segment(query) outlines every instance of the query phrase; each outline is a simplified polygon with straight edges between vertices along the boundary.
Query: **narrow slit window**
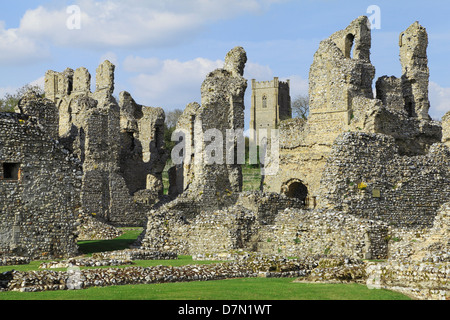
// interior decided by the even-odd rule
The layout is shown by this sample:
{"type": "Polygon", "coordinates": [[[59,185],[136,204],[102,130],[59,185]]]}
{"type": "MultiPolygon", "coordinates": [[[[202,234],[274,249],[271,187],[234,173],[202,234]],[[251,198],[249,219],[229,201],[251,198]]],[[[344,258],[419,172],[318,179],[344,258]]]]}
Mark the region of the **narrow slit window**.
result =
{"type": "Polygon", "coordinates": [[[3,179],[8,180],[19,180],[20,176],[20,164],[18,163],[3,163],[3,179]]]}
{"type": "Polygon", "coordinates": [[[264,95],[262,98],[262,108],[267,108],[267,96],[264,95]]]}

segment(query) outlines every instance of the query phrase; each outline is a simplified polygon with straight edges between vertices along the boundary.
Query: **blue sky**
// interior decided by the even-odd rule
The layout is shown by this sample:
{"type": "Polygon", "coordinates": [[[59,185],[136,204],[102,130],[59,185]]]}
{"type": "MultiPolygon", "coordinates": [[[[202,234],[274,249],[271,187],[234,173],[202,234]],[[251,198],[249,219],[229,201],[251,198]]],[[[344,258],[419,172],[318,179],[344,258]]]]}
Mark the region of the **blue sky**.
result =
{"type": "MultiPolygon", "coordinates": [[[[380,28],[372,31],[372,63],[377,71],[376,78],[385,75],[401,76],[398,42],[399,34],[415,21],[419,21],[427,29],[429,36],[430,96],[432,117],[438,119],[450,109],[450,85],[448,56],[450,56],[450,2],[442,0],[416,1],[392,1],[276,0],[137,0],[121,1],[117,0],[41,1],[22,0],[18,1],[2,1],[0,5],[0,95],[13,91],[27,83],[42,83],[46,70],[62,71],[68,67],[75,69],[82,66],[88,68],[95,82],[95,69],[102,60],[109,59],[116,65],[116,95],[125,90],[131,93],[137,102],[144,105],[163,108],[167,111],[184,108],[189,102],[200,101],[200,86],[207,73],[221,66],[226,53],[235,46],[244,46],[249,59],[244,76],[248,79],[269,80],[276,76],[282,79],[291,79],[291,96],[307,93],[309,68],[320,41],[327,38],[333,33],[344,28],[358,16],[373,14],[367,12],[368,6],[375,5],[380,8],[380,28]],[[67,10],[73,4],[80,9],[80,28],[68,29],[67,21],[75,21],[67,10]]],[[[246,99],[247,118],[251,103],[246,99]]],[[[251,86],[246,92],[249,98],[251,86]]]]}

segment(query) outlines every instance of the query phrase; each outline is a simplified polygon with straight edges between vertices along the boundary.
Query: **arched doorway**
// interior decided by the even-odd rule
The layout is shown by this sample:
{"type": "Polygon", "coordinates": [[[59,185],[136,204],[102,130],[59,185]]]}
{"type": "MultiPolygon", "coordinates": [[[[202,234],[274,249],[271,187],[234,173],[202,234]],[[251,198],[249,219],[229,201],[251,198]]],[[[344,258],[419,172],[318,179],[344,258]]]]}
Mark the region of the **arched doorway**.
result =
{"type": "Polygon", "coordinates": [[[287,197],[299,199],[301,201],[306,205],[306,201],[308,196],[308,189],[305,184],[303,184],[300,180],[296,179],[288,181],[283,187],[282,190],[283,192],[287,197]]]}

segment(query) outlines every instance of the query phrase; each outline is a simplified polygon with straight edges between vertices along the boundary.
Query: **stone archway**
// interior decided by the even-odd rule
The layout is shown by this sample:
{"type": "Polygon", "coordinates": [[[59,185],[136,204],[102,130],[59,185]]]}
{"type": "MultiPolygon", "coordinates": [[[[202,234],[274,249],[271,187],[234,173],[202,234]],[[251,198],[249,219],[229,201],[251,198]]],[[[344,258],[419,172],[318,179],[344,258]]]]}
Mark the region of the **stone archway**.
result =
{"type": "Polygon", "coordinates": [[[282,193],[284,193],[287,197],[299,199],[301,201],[306,205],[308,194],[308,189],[306,185],[302,183],[302,181],[298,179],[292,179],[285,183],[282,188],[282,193]]]}

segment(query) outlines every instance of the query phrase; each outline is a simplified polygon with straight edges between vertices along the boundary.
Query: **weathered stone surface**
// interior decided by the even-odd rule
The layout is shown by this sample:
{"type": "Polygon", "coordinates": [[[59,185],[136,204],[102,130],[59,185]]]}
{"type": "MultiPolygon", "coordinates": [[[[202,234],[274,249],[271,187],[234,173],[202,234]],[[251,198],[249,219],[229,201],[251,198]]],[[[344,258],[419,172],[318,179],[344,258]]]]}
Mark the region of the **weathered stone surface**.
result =
{"type": "Polygon", "coordinates": [[[442,142],[448,146],[450,149],[450,112],[448,112],[443,116],[442,121],[443,135],[442,142]]]}
{"type": "Polygon", "coordinates": [[[51,97],[59,108],[59,135],[64,146],[77,156],[83,165],[83,182],[81,194],[83,212],[89,215],[95,214],[96,218],[112,224],[123,226],[127,225],[134,226],[141,225],[145,220],[145,211],[161,196],[162,172],[168,155],[163,146],[163,128],[165,117],[164,111],[160,108],[147,107],[137,104],[128,92],[121,92],[119,103],[112,95],[114,88],[114,73],[115,67],[110,61],[106,61],[98,67],[96,77],[96,92],[90,92],[90,75],[87,69],[82,67],[73,72],[66,71],[61,74],[49,71],[46,76],[46,96],[51,97]]]}
{"type": "Polygon", "coordinates": [[[421,119],[430,119],[428,112],[430,105],[428,97],[429,72],[427,55],[428,37],[426,29],[416,21],[406,30],[400,36],[399,44],[400,46],[400,58],[403,73],[402,78],[406,109],[410,116],[415,116],[421,119]]]}
{"type": "Polygon", "coordinates": [[[309,79],[310,101],[310,115],[306,123],[289,120],[280,124],[280,168],[277,175],[266,175],[264,179],[265,191],[292,193],[290,185],[294,183],[307,191],[306,202],[312,209],[318,202],[319,191],[321,187],[321,177],[323,173],[334,142],[338,136],[348,131],[386,134],[393,137],[401,155],[415,156],[427,154],[431,146],[442,140],[442,127],[439,122],[431,121],[428,115],[428,70],[426,52],[427,38],[425,29],[416,23],[401,34],[404,41],[400,43],[400,53],[404,74],[401,79],[384,76],[377,80],[377,100],[373,96],[372,84],[375,73],[375,69],[370,62],[371,33],[367,17],[358,17],[346,28],[337,32],[321,42],[311,66],[309,79]]]}
{"type": "Polygon", "coordinates": [[[450,198],[450,150],[441,143],[434,144],[427,155],[414,157],[400,156],[394,138],[386,135],[350,132],[340,135],[334,144],[322,177],[319,203],[321,207],[337,209],[344,212],[369,219],[380,220],[394,226],[406,228],[431,228],[438,210],[450,198]]]}
{"type": "MultiPolygon", "coordinates": [[[[50,119],[41,119],[22,114],[6,113],[0,113],[0,209],[2,213],[0,217],[0,255],[9,255],[22,256],[34,259],[41,259],[69,257],[77,253],[78,249],[76,242],[76,218],[75,209],[80,206],[81,176],[81,168],[77,159],[66,150],[46,130],[41,124],[50,119]]],[[[27,96],[24,110],[33,110],[35,115],[41,116],[48,113],[44,110],[40,111],[39,108],[55,107],[50,101],[39,98],[33,99],[27,96]]]]}
{"type": "MultiPolygon", "coordinates": [[[[227,141],[227,130],[242,130],[243,135],[244,123],[244,97],[248,82],[242,76],[247,57],[244,48],[236,47],[227,54],[224,68],[215,70],[208,74],[201,87],[201,93],[202,99],[201,104],[195,103],[189,104],[178,122],[177,129],[182,132],[186,143],[185,161],[177,167],[176,190],[181,191],[187,196],[191,195],[196,197],[197,201],[203,205],[213,208],[221,207],[221,202],[217,198],[217,193],[237,192],[242,189],[242,174],[241,165],[234,163],[227,163],[225,150],[228,150],[227,141]],[[221,136],[214,137],[222,142],[220,154],[214,155],[205,151],[211,138],[207,136],[211,131],[208,130],[213,130],[221,136]],[[208,161],[209,156],[212,160],[208,161]]],[[[232,147],[236,150],[237,138],[232,140],[232,147]]]]}

